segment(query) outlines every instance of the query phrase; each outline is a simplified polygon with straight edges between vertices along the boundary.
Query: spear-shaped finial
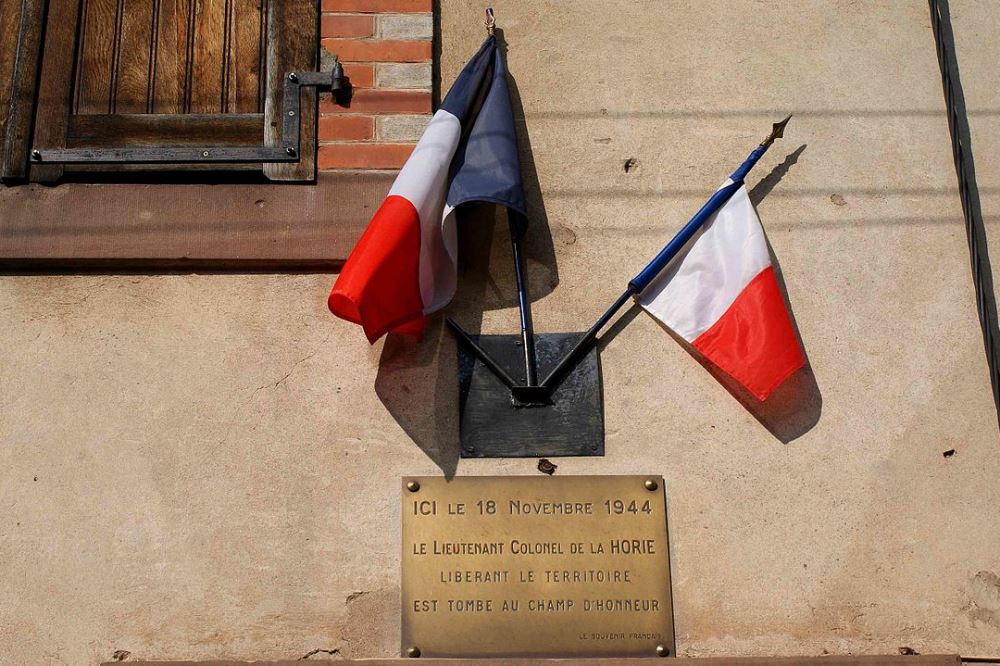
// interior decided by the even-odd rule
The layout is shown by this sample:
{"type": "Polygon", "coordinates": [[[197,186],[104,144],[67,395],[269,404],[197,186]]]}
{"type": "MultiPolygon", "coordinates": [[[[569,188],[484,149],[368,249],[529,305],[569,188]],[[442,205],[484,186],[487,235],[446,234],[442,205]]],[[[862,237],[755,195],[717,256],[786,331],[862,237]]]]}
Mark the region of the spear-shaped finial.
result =
{"type": "Polygon", "coordinates": [[[790,113],[788,116],[779,122],[773,124],[771,133],[768,136],[761,144],[763,146],[770,146],[775,139],[782,138],[784,129],[792,116],[790,113]]]}

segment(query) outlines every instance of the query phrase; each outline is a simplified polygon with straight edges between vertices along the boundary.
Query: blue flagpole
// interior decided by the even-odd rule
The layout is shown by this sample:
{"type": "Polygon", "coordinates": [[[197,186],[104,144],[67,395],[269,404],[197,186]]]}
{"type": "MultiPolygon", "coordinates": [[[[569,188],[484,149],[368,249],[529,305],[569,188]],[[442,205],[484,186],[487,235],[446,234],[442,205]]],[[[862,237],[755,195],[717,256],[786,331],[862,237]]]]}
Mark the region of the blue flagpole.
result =
{"type": "Polygon", "coordinates": [[[784,129],[792,115],[773,125],[771,132],[733,173],[728,184],[713,194],[692,218],[658,254],[655,258],[630,281],[627,288],[584,335],[542,382],[540,386],[551,392],[566,372],[584,356],[595,342],[600,331],[630,298],[642,292],[662,271],[701,228],[729,199],[742,186],[746,176],[776,139],[782,137],[784,129]]]}

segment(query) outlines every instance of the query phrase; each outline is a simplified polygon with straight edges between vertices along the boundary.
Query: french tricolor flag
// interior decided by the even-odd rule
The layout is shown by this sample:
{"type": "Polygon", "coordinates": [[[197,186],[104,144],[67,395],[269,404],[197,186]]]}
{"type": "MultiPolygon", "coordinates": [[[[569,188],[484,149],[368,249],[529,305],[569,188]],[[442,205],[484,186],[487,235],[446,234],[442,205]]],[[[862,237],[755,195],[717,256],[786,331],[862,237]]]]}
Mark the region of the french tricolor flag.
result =
{"type": "Polygon", "coordinates": [[[327,301],[330,309],[336,316],[361,325],[371,344],[389,331],[416,334],[423,330],[426,315],[443,308],[455,294],[457,270],[455,209],[465,202],[484,201],[508,207],[523,226],[526,211],[517,150],[515,129],[503,57],[492,34],[463,69],[396,179],[390,191],[344,265],[327,301]]]}
{"type": "MultiPolygon", "coordinates": [[[[805,363],[792,322],[774,272],[762,227],[744,184],[740,182],[730,197],[698,231],[679,254],[656,276],[637,298],[640,305],[714,364],[735,379],[760,400],[765,400],[780,384],[805,363]]],[[[729,179],[721,190],[736,184],[729,179]]]]}

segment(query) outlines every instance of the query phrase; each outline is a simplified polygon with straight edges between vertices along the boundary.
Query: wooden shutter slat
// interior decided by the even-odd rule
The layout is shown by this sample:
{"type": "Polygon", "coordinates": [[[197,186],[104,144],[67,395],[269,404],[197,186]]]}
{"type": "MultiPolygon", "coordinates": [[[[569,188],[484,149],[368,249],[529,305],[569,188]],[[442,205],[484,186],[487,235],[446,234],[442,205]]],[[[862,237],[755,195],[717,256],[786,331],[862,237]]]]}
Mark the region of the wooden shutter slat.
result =
{"type": "Polygon", "coordinates": [[[243,113],[254,113],[263,111],[260,94],[261,80],[260,72],[261,62],[259,55],[261,44],[261,13],[264,9],[262,0],[234,0],[233,4],[232,39],[230,50],[230,79],[228,112],[243,113]]]}
{"type": "Polygon", "coordinates": [[[165,136],[175,137],[172,145],[263,145],[263,114],[251,113],[235,115],[209,114],[128,114],[106,115],[75,115],[70,117],[67,135],[67,148],[91,147],[98,148],[119,146],[123,144],[142,146],[154,146],[163,145],[165,136]]]}
{"type": "Polygon", "coordinates": [[[115,78],[116,86],[113,97],[112,113],[142,113],[148,110],[151,72],[150,65],[154,45],[153,34],[153,11],[155,3],[151,0],[124,0],[120,3],[123,10],[120,20],[115,78]]]}
{"type": "Polygon", "coordinates": [[[223,84],[225,36],[226,23],[225,18],[226,0],[196,0],[196,7],[194,13],[194,43],[192,51],[193,62],[190,86],[190,105],[188,111],[192,113],[216,113],[223,112],[223,84]]]}
{"type": "Polygon", "coordinates": [[[76,67],[77,71],[75,113],[87,114],[100,113],[110,113],[111,109],[114,64],[118,35],[118,0],[82,0],[81,7],[80,42],[76,67]]]}
{"type": "MultiPolygon", "coordinates": [[[[16,39],[2,39],[0,43],[0,137],[4,137],[6,129],[14,76],[7,76],[6,73],[13,73],[18,44],[16,39]]],[[[21,2],[0,2],[0,34],[9,35],[15,35],[19,30],[21,15],[21,2]]]]}
{"type": "Polygon", "coordinates": [[[4,80],[0,86],[0,180],[23,179],[27,175],[34,101],[41,53],[42,23],[45,12],[45,0],[9,0],[0,10],[0,33],[9,36],[0,47],[0,72],[10,72],[10,76],[0,76],[4,80]]]}
{"type": "Polygon", "coordinates": [[[185,112],[188,69],[188,14],[189,0],[158,0],[157,29],[158,38],[156,48],[152,93],[153,97],[152,112],[169,114],[185,112]]]}
{"type": "MultiPolygon", "coordinates": [[[[80,5],[79,0],[49,0],[34,129],[34,145],[55,148],[65,148],[67,123],[71,107],[73,84],[72,76],[80,5]]],[[[64,171],[60,165],[36,165],[30,169],[30,180],[38,182],[51,182],[58,179],[64,171]]]]}

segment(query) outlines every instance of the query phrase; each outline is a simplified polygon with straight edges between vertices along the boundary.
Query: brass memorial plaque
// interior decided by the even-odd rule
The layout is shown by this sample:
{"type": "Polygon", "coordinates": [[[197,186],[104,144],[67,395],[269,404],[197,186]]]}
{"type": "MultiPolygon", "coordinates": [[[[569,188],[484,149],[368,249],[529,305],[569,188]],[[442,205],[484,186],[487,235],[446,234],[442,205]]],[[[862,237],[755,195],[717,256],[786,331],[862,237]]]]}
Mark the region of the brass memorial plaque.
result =
{"type": "Polygon", "coordinates": [[[606,476],[538,477],[403,478],[402,488],[402,654],[411,656],[442,657],[554,656],[672,656],[674,646],[665,501],[660,476],[606,476]]]}

